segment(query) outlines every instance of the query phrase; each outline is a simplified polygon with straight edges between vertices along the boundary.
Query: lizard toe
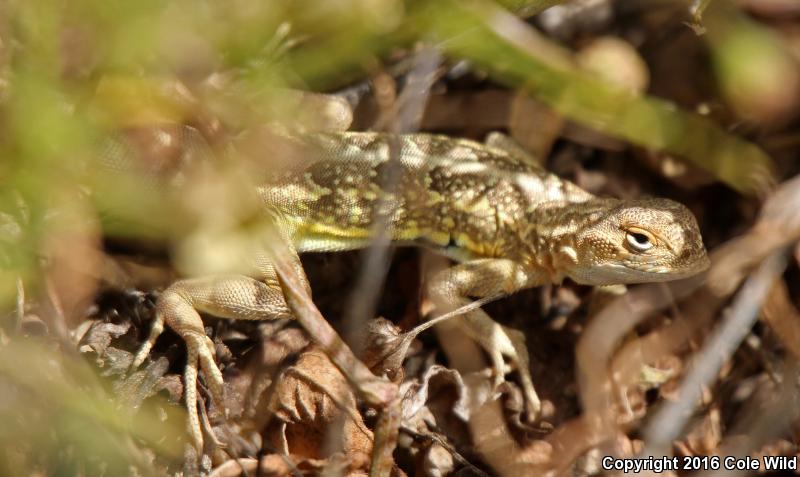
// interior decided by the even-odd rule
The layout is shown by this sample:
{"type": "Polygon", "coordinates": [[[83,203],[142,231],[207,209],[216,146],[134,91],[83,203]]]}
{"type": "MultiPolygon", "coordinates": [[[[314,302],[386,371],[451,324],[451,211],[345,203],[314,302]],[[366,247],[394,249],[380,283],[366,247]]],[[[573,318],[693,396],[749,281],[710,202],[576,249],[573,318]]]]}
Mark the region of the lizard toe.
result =
{"type": "Polygon", "coordinates": [[[164,325],[165,321],[163,315],[157,313],[156,317],[151,326],[148,338],[140,347],[137,351],[129,367],[129,372],[130,372],[138,368],[147,358],[158,337],[160,336],[164,329],[164,325]]]}
{"type": "Polygon", "coordinates": [[[187,347],[187,362],[184,377],[186,405],[188,413],[188,431],[192,443],[198,451],[202,451],[204,439],[198,411],[197,385],[198,369],[202,371],[208,390],[215,405],[225,410],[224,414],[227,418],[227,410],[224,404],[224,383],[222,374],[214,359],[215,351],[212,340],[203,334],[189,333],[184,336],[187,347]]]}
{"type": "Polygon", "coordinates": [[[203,449],[203,435],[198,411],[197,390],[198,360],[199,362],[198,348],[192,345],[187,340],[187,361],[184,376],[184,393],[186,406],[188,415],[187,422],[187,429],[191,443],[199,455],[203,449]]]}
{"type": "Polygon", "coordinates": [[[227,411],[224,405],[224,382],[222,374],[214,359],[215,353],[215,349],[212,340],[204,335],[202,338],[202,345],[198,345],[198,351],[200,367],[204,375],[205,381],[215,405],[227,411]]]}

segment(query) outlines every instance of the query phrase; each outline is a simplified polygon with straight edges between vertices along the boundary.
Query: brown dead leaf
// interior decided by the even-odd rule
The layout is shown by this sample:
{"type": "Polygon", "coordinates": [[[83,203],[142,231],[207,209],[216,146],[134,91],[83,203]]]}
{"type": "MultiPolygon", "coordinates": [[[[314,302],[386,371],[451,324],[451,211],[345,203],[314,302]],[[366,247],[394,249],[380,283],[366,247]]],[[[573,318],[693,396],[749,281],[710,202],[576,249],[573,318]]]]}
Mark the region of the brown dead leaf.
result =
{"type": "Polygon", "coordinates": [[[351,472],[368,468],[374,435],[366,426],[357,409],[355,395],[344,377],[323,352],[314,346],[301,354],[296,363],[282,371],[276,380],[269,407],[275,417],[265,429],[265,439],[272,447],[290,455],[304,459],[328,459],[340,452],[347,457],[346,467],[351,472]]]}
{"type": "Polygon", "coordinates": [[[440,365],[433,365],[425,372],[420,381],[407,381],[400,387],[403,398],[402,408],[404,421],[412,420],[417,413],[426,405],[429,399],[431,381],[436,380],[440,382],[439,386],[448,384],[454,388],[452,393],[447,393],[454,397],[447,400],[453,403],[449,406],[454,414],[465,421],[469,419],[469,390],[457,371],[440,365]]]}
{"type": "MultiPolygon", "coordinates": [[[[173,402],[179,402],[182,394],[182,386],[179,380],[177,384],[180,385],[180,393],[176,388],[176,382],[165,375],[170,365],[166,357],[161,357],[155,360],[149,361],[145,368],[137,371],[115,383],[114,388],[119,400],[125,405],[135,408],[140,406],[143,401],[164,389],[168,389],[173,402]]],[[[130,362],[132,357],[129,353],[124,361],[130,362]]]]}
{"type": "Polygon", "coordinates": [[[89,329],[83,337],[79,345],[79,350],[84,353],[90,351],[96,353],[98,357],[103,355],[113,339],[117,338],[127,333],[131,326],[131,322],[125,322],[118,324],[100,321],[96,321],[91,324],[89,329]]]}
{"type": "MultiPolygon", "coordinates": [[[[246,458],[242,459],[230,459],[218,467],[211,473],[209,477],[233,477],[251,475],[255,474],[276,477],[317,476],[324,472],[333,472],[333,476],[341,473],[344,469],[341,455],[336,462],[316,459],[302,459],[298,461],[292,461],[288,457],[273,454],[264,456],[259,459],[246,458]]],[[[348,477],[358,477],[367,474],[358,472],[349,472],[348,477]]]]}
{"type": "Polygon", "coordinates": [[[449,475],[454,469],[454,460],[452,455],[447,449],[442,446],[437,444],[433,444],[427,448],[418,464],[418,474],[433,477],[437,477],[449,475]]]}
{"type": "Polygon", "coordinates": [[[261,345],[256,358],[242,368],[240,372],[230,377],[228,381],[229,388],[237,394],[247,397],[244,403],[228,403],[234,405],[232,411],[241,406],[245,418],[253,419],[252,428],[257,429],[263,428],[271,416],[271,411],[267,408],[270,404],[267,399],[262,399],[287,361],[292,359],[310,344],[304,332],[294,323],[283,320],[261,322],[258,327],[261,345]]]}
{"type": "Polygon", "coordinates": [[[366,345],[362,354],[362,360],[376,375],[389,377],[394,382],[403,381],[403,372],[402,365],[407,353],[411,341],[407,335],[401,332],[399,327],[381,317],[368,321],[367,328],[366,345]]]}

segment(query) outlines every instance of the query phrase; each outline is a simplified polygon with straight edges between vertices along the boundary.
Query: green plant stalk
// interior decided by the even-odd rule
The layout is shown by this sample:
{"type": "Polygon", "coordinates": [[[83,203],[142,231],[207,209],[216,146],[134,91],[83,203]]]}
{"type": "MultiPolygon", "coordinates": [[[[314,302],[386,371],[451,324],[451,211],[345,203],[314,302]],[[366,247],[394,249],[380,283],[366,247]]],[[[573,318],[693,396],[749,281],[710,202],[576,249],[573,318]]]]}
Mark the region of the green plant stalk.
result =
{"type": "Polygon", "coordinates": [[[676,155],[710,172],[726,184],[743,193],[762,193],[771,183],[772,161],[759,147],[728,133],[707,118],[681,110],[667,101],[649,96],[637,96],[590,76],[572,65],[568,56],[559,61],[552,57],[558,48],[547,48],[546,55],[525,46],[546,41],[538,37],[513,15],[488,2],[441,0],[427,5],[418,17],[422,22],[426,17],[428,31],[442,42],[442,46],[452,57],[469,59],[487,70],[492,77],[511,86],[521,88],[568,118],[606,134],[626,140],[639,146],[676,155]]]}

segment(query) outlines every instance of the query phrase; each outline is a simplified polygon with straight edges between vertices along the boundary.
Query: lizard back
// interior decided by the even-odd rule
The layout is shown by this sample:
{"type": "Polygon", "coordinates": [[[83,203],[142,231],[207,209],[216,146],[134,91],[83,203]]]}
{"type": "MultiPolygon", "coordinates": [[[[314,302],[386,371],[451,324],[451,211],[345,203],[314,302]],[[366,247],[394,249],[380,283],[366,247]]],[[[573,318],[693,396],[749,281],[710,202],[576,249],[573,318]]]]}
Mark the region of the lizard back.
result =
{"type": "Polygon", "coordinates": [[[529,219],[531,211],[544,204],[583,202],[592,198],[590,194],[546,171],[532,161],[504,149],[490,147],[473,141],[426,134],[398,135],[347,132],[291,137],[300,152],[299,160],[289,167],[270,173],[258,191],[266,205],[280,214],[288,224],[292,240],[299,251],[332,251],[362,248],[370,243],[378,217],[386,217],[393,242],[428,245],[459,260],[481,257],[508,256],[508,251],[518,246],[519,231],[529,219]]]}

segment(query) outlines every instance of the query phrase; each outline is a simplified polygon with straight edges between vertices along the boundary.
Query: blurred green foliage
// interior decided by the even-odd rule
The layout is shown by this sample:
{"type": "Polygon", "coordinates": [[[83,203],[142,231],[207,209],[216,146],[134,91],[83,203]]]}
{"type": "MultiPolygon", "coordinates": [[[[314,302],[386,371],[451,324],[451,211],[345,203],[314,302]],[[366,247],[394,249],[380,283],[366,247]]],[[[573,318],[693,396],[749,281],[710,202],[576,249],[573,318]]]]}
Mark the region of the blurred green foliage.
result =
{"type": "Polygon", "coordinates": [[[0,428],[0,475],[33,475],[36,470],[52,475],[128,475],[133,465],[145,475],[152,475],[156,467],[151,455],[141,450],[136,442],[144,442],[166,462],[180,463],[183,441],[179,427],[165,425],[167,412],[173,415],[169,422],[178,423],[185,419],[175,406],[148,405],[137,411],[113,403],[100,384],[94,368],[68,351],[59,351],[55,344],[34,340],[16,339],[0,347],[0,419],[4,423],[0,428]]]}
{"type": "MultiPolygon", "coordinates": [[[[251,0],[230,1],[84,0],[57,2],[42,0],[8,0],[0,13],[0,202],[0,305],[11,323],[17,301],[17,282],[22,279],[29,296],[39,296],[52,220],[66,204],[81,204],[115,211],[122,225],[107,231],[119,236],[181,237],[191,225],[180,217],[187,206],[152,188],[144,176],[106,174],[100,163],[109,139],[122,127],[148,122],[170,124],[192,119],[193,110],[150,83],[177,78],[192,86],[201,86],[208,76],[222,72],[232,75],[224,94],[204,98],[201,87],[196,93],[204,108],[241,128],[274,118],[236,115],[242,104],[254,111],[269,110],[277,88],[333,90],[377,71],[388,58],[407,55],[421,42],[436,45],[453,61],[466,60],[498,82],[527,92],[568,118],[641,147],[671,153],[711,172],[721,181],[742,192],[762,191],[770,178],[771,160],[756,146],[731,134],[710,120],[654,97],[632,95],[578,70],[567,51],[539,34],[508,11],[531,15],[559,1],[353,0],[266,2],[251,0]],[[114,89],[98,101],[98,85],[112,77],[123,78],[125,93],[114,89]]],[[[64,448],[112,464],[106,475],[118,475],[130,464],[142,465],[128,438],[140,439],[166,456],[175,457],[174,440],[166,442],[151,431],[160,423],[141,411],[134,420],[122,422],[120,413],[97,388],[93,374],[79,359],[58,349],[67,342],[21,341],[9,325],[0,337],[0,404],[0,421],[15,424],[0,426],[1,464],[19,475],[34,469],[50,469],[67,460],[34,459],[24,454],[63,455],[64,448]],[[60,362],[61,375],[43,379],[53,362],[60,362]],[[24,397],[14,400],[10,388],[24,397]]],[[[739,98],[761,82],[751,78],[753,61],[762,69],[784,68],[785,53],[755,25],[709,7],[703,19],[711,25],[710,41],[722,89],[739,98]]]]}

